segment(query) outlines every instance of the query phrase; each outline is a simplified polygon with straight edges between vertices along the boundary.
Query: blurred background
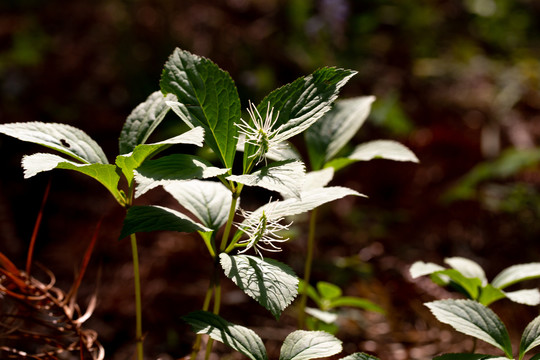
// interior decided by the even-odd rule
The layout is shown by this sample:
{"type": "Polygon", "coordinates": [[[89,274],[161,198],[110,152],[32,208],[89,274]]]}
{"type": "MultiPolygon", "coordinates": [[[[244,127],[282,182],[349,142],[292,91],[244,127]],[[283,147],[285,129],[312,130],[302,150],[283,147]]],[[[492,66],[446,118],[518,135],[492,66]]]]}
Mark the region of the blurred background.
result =
{"type": "MultiPolygon", "coordinates": [[[[384,359],[425,359],[443,351],[466,351],[471,345],[435,321],[421,303],[449,295],[433,288],[428,280],[412,281],[407,276],[408,265],[417,260],[442,262],[444,257],[465,256],[485,267],[489,279],[508,265],[538,261],[540,226],[539,160],[540,114],[540,2],[532,0],[229,0],[121,0],[73,1],[1,0],[0,5],[0,123],[37,121],[66,123],[84,130],[102,146],[112,162],[118,152],[118,135],[129,112],[158,87],[162,66],[176,46],[211,59],[234,78],[245,109],[248,99],[257,103],[270,91],[320,67],[333,65],[359,71],[342,91],[342,97],[376,95],[370,118],[354,139],[354,143],[382,138],[398,140],[412,149],[420,160],[420,165],[379,160],[354,165],[337,174],[332,184],[347,186],[368,195],[369,199],[345,199],[322,208],[314,280],[336,282],[347,294],[369,298],[388,309],[385,316],[350,310],[338,333],[346,352],[368,351],[384,359]]],[[[97,330],[110,359],[131,359],[133,354],[134,312],[129,241],[117,241],[124,212],[98,183],[74,172],[54,171],[24,181],[20,164],[22,155],[43,151],[41,147],[0,136],[0,250],[22,268],[34,224],[47,183],[51,180],[51,194],[46,205],[34,258],[56,274],[59,287],[68,290],[98,221],[103,218],[100,234],[80,296],[82,303],[90,293],[98,292],[99,304],[87,327],[97,330]]],[[[144,299],[145,350],[149,359],[187,356],[193,336],[180,317],[201,307],[211,263],[199,238],[169,233],[159,233],[140,236],[144,299]]],[[[230,321],[253,328],[265,341],[270,351],[277,351],[283,338],[294,328],[294,305],[277,323],[270,314],[231,286],[221,313],[230,321]]],[[[495,308],[516,338],[538,309],[503,302],[495,308]]],[[[279,256],[301,276],[306,224],[296,221],[297,235],[279,256]]],[[[179,120],[170,115],[155,136],[162,139],[178,131],[179,120]]],[[[155,191],[138,202],[175,206],[165,194],[155,191]]]]}

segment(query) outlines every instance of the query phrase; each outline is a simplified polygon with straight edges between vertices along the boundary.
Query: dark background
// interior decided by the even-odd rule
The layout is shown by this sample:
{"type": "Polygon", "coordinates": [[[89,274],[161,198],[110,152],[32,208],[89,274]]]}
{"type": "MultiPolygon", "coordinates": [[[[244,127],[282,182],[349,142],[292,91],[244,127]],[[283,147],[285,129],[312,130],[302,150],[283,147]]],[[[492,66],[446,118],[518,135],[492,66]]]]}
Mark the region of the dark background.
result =
{"type": "MultiPolygon", "coordinates": [[[[339,334],[347,353],[369,351],[384,359],[423,359],[444,351],[465,351],[472,345],[434,320],[421,303],[445,295],[423,280],[413,282],[406,276],[409,264],[418,260],[442,262],[444,257],[465,255],[484,267],[490,279],[507,265],[537,261],[539,226],[538,160],[540,52],[540,3],[532,0],[420,0],[416,1],[350,0],[258,0],[197,1],[149,0],[69,1],[5,0],[0,3],[0,123],[36,121],[66,123],[84,130],[103,147],[111,162],[117,154],[118,135],[129,112],[157,88],[162,66],[176,46],[211,59],[234,78],[245,109],[248,99],[257,102],[271,90],[323,66],[338,66],[359,71],[343,90],[341,96],[377,95],[371,117],[354,139],[354,143],[382,138],[398,140],[412,149],[422,161],[419,165],[378,160],[354,165],[339,173],[331,184],[347,186],[369,195],[368,199],[345,199],[322,208],[314,279],[335,282],[350,295],[366,297],[388,308],[386,317],[351,311],[339,334]],[[480,175],[461,181],[479,163],[485,163],[480,175]],[[505,157],[504,149],[514,149],[514,158],[505,157]]],[[[90,293],[98,291],[99,304],[87,326],[98,331],[110,359],[132,359],[134,330],[132,275],[129,241],[117,241],[124,211],[98,183],[74,172],[52,171],[23,181],[20,158],[45,149],[4,136],[0,138],[0,250],[22,268],[30,237],[46,185],[51,179],[51,193],[46,206],[34,259],[54,271],[60,288],[68,289],[97,223],[103,218],[99,239],[80,295],[82,304],[90,293]]],[[[193,335],[179,317],[201,307],[212,264],[199,238],[171,233],[140,235],[147,358],[187,356],[193,335]]],[[[295,323],[294,306],[276,323],[269,313],[231,287],[221,312],[228,320],[254,329],[274,352],[295,323]]],[[[538,310],[502,300],[495,308],[516,338],[538,310]]],[[[296,221],[297,236],[278,257],[301,274],[306,224],[296,221]]],[[[178,120],[171,115],[154,136],[162,139],[177,131],[178,120]]],[[[138,201],[175,206],[170,198],[156,190],[138,201]]]]}

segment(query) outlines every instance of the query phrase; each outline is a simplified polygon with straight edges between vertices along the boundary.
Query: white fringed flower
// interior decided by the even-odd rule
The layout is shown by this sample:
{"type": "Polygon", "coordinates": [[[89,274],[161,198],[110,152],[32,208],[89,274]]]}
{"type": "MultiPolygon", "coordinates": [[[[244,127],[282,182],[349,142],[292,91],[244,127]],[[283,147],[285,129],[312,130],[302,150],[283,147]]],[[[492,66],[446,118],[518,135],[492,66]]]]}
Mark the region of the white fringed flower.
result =
{"type": "Polygon", "coordinates": [[[249,144],[257,147],[257,151],[249,157],[257,159],[256,164],[258,164],[264,159],[266,154],[272,150],[278,150],[284,147],[283,141],[287,138],[280,136],[280,128],[276,129],[273,129],[279,116],[279,111],[274,119],[273,112],[273,108],[271,108],[269,102],[265,118],[261,115],[254,104],[250,102],[247,111],[251,119],[252,125],[241,118],[239,123],[234,124],[239,128],[239,135],[244,137],[245,144],[249,144]]]}
{"type": "Polygon", "coordinates": [[[277,233],[288,229],[292,222],[286,225],[279,223],[284,219],[283,217],[275,218],[270,218],[271,211],[267,212],[263,210],[262,213],[258,212],[249,212],[241,209],[241,214],[245,219],[243,223],[237,224],[242,231],[249,237],[243,240],[238,241],[239,246],[245,244],[245,248],[239,253],[243,253],[254,247],[255,252],[262,257],[260,250],[272,252],[280,252],[281,248],[277,245],[288,240],[277,233]]]}

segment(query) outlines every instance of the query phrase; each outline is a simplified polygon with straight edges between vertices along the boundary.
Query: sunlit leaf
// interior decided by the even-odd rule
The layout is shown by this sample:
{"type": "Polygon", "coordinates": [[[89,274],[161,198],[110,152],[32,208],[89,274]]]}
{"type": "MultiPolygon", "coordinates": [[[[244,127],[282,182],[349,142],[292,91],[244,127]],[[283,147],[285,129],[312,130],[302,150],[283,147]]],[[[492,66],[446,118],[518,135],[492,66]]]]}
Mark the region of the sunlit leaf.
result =
{"type": "Polygon", "coordinates": [[[341,341],[336,338],[332,335],[322,331],[311,331],[297,330],[287,336],[281,348],[279,360],[306,360],[327,357],[334,355],[342,351],[341,341]]]}
{"type": "Polygon", "coordinates": [[[381,313],[385,314],[385,310],[381,307],[373,302],[369,300],[361,298],[348,296],[344,296],[332,300],[329,305],[331,309],[332,308],[344,307],[345,306],[353,307],[375,312],[381,313]]]}
{"type": "Polygon", "coordinates": [[[145,161],[135,172],[135,179],[138,184],[135,195],[137,197],[158,186],[163,185],[167,185],[170,181],[199,179],[203,179],[225,174],[229,170],[215,167],[205,160],[195,156],[184,154],[173,154],[153,160],[145,161]]]}
{"type": "Polygon", "coordinates": [[[227,177],[227,179],[233,181],[249,186],[258,186],[272,191],[276,191],[282,193],[288,197],[300,197],[300,193],[305,177],[305,168],[303,163],[299,161],[290,161],[276,162],[262,168],[250,174],[242,175],[232,175],[227,177]]]}
{"type": "Polygon", "coordinates": [[[195,311],[181,318],[189,324],[190,324],[194,332],[198,334],[207,334],[213,339],[223,343],[253,360],[267,360],[267,354],[263,343],[259,336],[253,331],[245,327],[233,324],[225,320],[219,316],[208,312],[200,311],[195,311]]]}
{"type": "Polygon", "coordinates": [[[496,287],[501,289],[513,284],[526,280],[532,279],[540,277],[540,263],[536,262],[537,263],[532,263],[522,264],[511,266],[505,269],[494,278],[491,284],[496,287]]]}
{"type": "Polygon", "coordinates": [[[348,157],[350,159],[360,161],[366,161],[378,158],[397,161],[419,162],[419,161],[415,154],[409,149],[403,145],[397,142],[389,140],[375,140],[357,146],[348,157]]]}
{"type": "Polygon", "coordinates": [[[165,101],[175,99],[170,95],[166,97],[158,90],[149,96],[145,101],[137,106],[131,113],[126,120],[120,134],[119,141],[119,154],[126,154],[132,152],[137,145],[144,144],[155,129],[163,120],[170,108],[165,101]]]}
{"type": "Polygon", "coordinates": [[[98,163],[92,164],[83,164],[69,160],[57,155],[46,153],[37,153],[28,156],[24,156],[22,160],[22,166],[24,170],[24,177],[28,178],[33,176],[40,172],[47,171],[54,169],[65,169],[77,171],[93,178],[98,181],[107,188],[107,189],[121,205],[125,200],[118,189],[120,176],[115,165],[98,163]]]}
{"type": "Polygon", "coordinates": [[[119,238],[121,239],[134,233],[141,232],[148,232],[164,230],[166,231],[189,232],[193,232],[198,231],[207,232],[212,230],[200,224],[195,222],[185,215],[175,210],[159,206],[133,206],[128,209],[119,238]]]}
{"type": "Polygon", "coordinates": [[[507,356],[512,357],[512,347],[508,333],[503,323],[493,311],[478,302],[470,300],[456,300],[450,299],[431,302],[425,304],[439,321],[452,326],[456,330],[463,333],[484,341],[504,351],[507,356]]]}
{"type": "Polygon", "coordinates": [[[26,123],[9,123],[0,125],[0,133],[16,138],[23,141],[39,144],[58,151],[84,163],[91,164],[98,163],[107,165],[108,161],[101,147],[83,131],[69,125],[53,123],[28,122],[26,123]]]}
{"type": "Polygon", "coordinates": [[[186,181],[172,181],[163,187],[168,192],[184,207],[198,218],[205,226],[216,230],[226,223],[229,213],[232,198],[231,191],[221,183],[211,181],[191,180],[186,181]]]}
{"type": "Polygon", "coordinates": [[[318,309],[307,307],[306,306],[305,311],[305,312],[309,315],[315,318],[328,324],[332,324],[333,323],[337,320],[338,316],[337,314],[327,311],[323,311],[318,309]]]}
{"type": "Polygon", "coordinates": [[[503,292],[506,297],[515,302],[526,305],[535,306],[540,304],[540,292],[536,289],[524,289],[510,292],[503,292]]]}
{"type": "Polygon", "coordinates": [[[376,99],[372,96],[366,96],[336,101],[332,109],[329,111],[305,132],[305,138],[311,165],[313,169],[318,169],[322,168],[324,164],[330,160],[349,142],[366,120],[371,108],[371,104],[376,99]]]}
{"type": "Polygon", "coordinates": [[[440,271],[445,269],[445,268],[437,264],[431,263],[426,263],[422,261],[418,261],[414,263],[410,267],[409,271],[413,279],[423,276],[432,274],[432,273],[440,271]]]}
{"type": "Polygon", "coordinates": [[[484,270],[475,262],[469,259],[461,257],[452,257],[450,258],[445,258],[444,261],[453,268],[460,272],[463,276],[470,278],[476,278],[480,279],[480,280],[483,285],[487,284],[487,279],[484,270]]]}
{"type": "Polygon", "coordinates": [[[316,287],[318,291],[322,298],[331,300],[341,296],[342,294],[342,290],[337,286],[331,283],[326,282],[322,281],[318,281],[320,282],[317,282],[316,287]]]}
{"type": "Polygon", "coordinates": [[[486,286],[482,287],[480,295],[477,301],[486,306],[487,306],[494,302],[498,300],[506,297],[506,294],[501,290],[492,286],[491,284],[487,284],[486,286]]]}
{"type": "Polygon", "coordinates": [[[206,142],[217,155],[226,168],[231,168],[236,150],[237,136],[237,127],[233,124],[240,119],[240,101],[236,87],[229,74],[222,70],[210,60],[177,48],[169,58],[164,67],[160,83],[161,89],[164,94],[174,94],[178,100],[166,102],[174,112],[185,122],[191,126],[202,126],[205,130],[206,142]]]}
{"type": "Polygon", "coordinates": [[[246,255],[238,255],[230,256],[223,252],[220,256],[221,265],[227,277],[231,279],[234,283],[248,295],[258,301],[261,305],[267,309],[278,319],[281,313],[294,299],[298,293],[298,279],[292,270],[286,265],[271,259],[260,259],[262,258],[246,255]]]}

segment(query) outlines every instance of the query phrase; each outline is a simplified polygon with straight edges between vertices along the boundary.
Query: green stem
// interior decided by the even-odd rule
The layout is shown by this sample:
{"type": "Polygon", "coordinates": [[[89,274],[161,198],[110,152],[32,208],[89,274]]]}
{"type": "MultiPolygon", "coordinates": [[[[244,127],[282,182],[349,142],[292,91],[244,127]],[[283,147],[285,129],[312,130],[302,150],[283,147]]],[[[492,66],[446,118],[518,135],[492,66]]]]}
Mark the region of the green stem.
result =
{"type": "MultiPolygon", "coordinates": [[[[213,279],[211,280],[209,284],[205,297],[203,304],[202,310],[204,311],[208,311],[210,303],[214,289],[214,283],[213,279]]],[[[197,357],[198,353],[200,350],[202,338],[202,334],[197,334],[195,341],[192,347],[192,351],[190,359],[195,360],[197,357]]]]}
{"type": "Polygon", "coordinates": [[[305,326],[305,310],[307,302],[307,296],[308,288],[310,280],[313,258],[314,247],[316,226],[317,210],[316,208],[310,213],[310,223],[309,228],[306,259],[304,269],[304,276],[303,280],[304,284],[299,307],[298,322],[298,328],[302,330],[305,326]]]}
{"type": "Polygon", "coordinates": [[[132,233],[130,237],[131,241],[133,264],[134,279],[135,295],[136,317],[136,342],[137,360],[143,360],[144,355],[143,350],[142,322],[142,313],[141,292],[140,279],[139,262],[136,235],[132,233]]]}
{"type": "Polygon", "coordinates": [[[229,213],[228,219],[225,227],[220,246],[220,252],[224,252],[227,247],[227,244],[232,226],[236,210],[237,202],[241,192],[242,188],[242,184],[240,184],[232,191],[232,198],[229,213]]]}

